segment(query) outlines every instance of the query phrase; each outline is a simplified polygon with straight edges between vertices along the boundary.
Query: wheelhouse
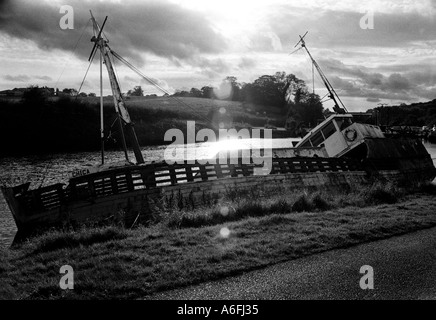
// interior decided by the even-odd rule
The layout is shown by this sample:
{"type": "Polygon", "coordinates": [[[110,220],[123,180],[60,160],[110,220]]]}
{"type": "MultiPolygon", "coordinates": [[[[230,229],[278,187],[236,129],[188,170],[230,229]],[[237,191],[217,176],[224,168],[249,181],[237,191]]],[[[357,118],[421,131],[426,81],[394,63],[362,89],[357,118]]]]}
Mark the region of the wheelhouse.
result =
{"type": "Polygon", "coordinates": [[[350,151],[362,143],[363,143],[365,138],[385,138],[379,127],[366,124],[354,123],[352,114],[335,114],[325,120],[309,132],[296,146],[296,148],[325,147],[327,153],[329,157],[339,157],[350,151]]]}

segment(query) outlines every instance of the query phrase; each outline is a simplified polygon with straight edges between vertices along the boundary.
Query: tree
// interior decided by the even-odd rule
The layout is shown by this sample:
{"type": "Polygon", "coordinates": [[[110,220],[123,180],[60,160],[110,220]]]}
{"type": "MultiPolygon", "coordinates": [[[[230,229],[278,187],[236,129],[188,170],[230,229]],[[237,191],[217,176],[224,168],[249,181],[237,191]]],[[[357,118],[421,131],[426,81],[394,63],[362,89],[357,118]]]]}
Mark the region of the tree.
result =
{"type": "Polygon", "coordinates": [[[127,94],[129,96],[143,96],[144,94],[144,92],[141,86],[135,86],[133,89],[128,91],[127,94]]]}
{"type": "Polygon", "coordinates": [[[182,91],[178,90],[173,94],[173,96],[180,97],[188,97],[190,96],[190,92],[183,90],[182,91]]]}
{"type": "Polygon", "coordinates": [[[308,95],[308,92],[307,87],[304,81],[300,79],[298,79],[295,75],[291,74],[288,74],[284,80],[287,84],[286,92],[284,92],[286,102],[288,102],[293,98],[293,103],[298,103],[308,95]]]}
{"type": "Polygon", "coordinates": [[[283,107],[283,101],[282,97],[285,84],[277,79],[274,75],[263,75],[254,81],[251,86],[247,87],[247,97],[249,101],[257,104],[275,106],[279,107],[283,107]]]}
{"type": "Polygon", "coordinates": [[[94,93],[89,93],[88,96],[91,97],[96,97],[96,94],[94,93]]]}
{"type": "Polygon", "coordinates": [[[48,95],[46,90],[42,90],[44,89],[37,86],[33,86],[33,85],[27,88],[24,92],[22,98],[22,100],[25,105],[34,106],[40,107],[46,104],[48,100],[48,95]]]}
{"type": "Polygon", "coordinates": [[[241,89],[239,93],[239,101],[247,102],[251,102],[252,99],[251,98],[253,90],[252,88],[252,84],[250,83],[244,83],[242,84],[241,85],[241,89]]]}
{"type": "Polygon", "coordinates": [[[202,97],[202,93],[201,90],[200,90],[196,88],[191,88],[190,92],[190,96],[192,97],[196,97],[198,98],[202,97]]]}
{"type": "Polygon", "coordinates": [[[220,92],[221,99],[226,100],[235,101],[239,101],[240,99],[241,84],[237,83],[237,78],[233,76],[227,76],[221,83],[218,91],[220,92]]]}
{"type": "Polygon", "coordinates": [[[215,98],[214,89],[214,88],[209,86],[205,86],[201,88],[202,97],[211,99],[215,98]]]}
{"type": "Polygon", "coordinates": [[[320,119],[324,119],[323,107],[319,96],[313,93],[309,93],[302,96],[298,101],[298,103],[292,102],[289,103],[289,115],[293,117],[298,123],[306,125],[310,127],[314,127],[320,119]]]}
{"type": "Polygon", "coordinates": [[[76,89],[72,88],[64,88],[62,91],[62,92],[71,96],[76,96],[78,92],[77,91],[76,89]]]}
{"type": "MultiPolygon", "coordinates": [[[[326,108],[328,109],[324,109],[323,112],[324,119],[325,118],[327,118],[333,114],[332,110],[331,112],[330,109],[326,108]]],[[[366,112],[371,113],[371,111],[369,110],[366,112]]]]}
{"type": "Polygon", "coordinates": [[[306,85],[304,81],[291,74],[287,75],[284,71],[280,72],[277,72],[273,75],[263,75],[250,84],[243,84],[239,94],[240,98],[247,102],[251,102],[256,104],[269,105],[283,108],[285,111],[290,101],[291,102],[298,103],[302,98],[308,94],[306,85]]]}

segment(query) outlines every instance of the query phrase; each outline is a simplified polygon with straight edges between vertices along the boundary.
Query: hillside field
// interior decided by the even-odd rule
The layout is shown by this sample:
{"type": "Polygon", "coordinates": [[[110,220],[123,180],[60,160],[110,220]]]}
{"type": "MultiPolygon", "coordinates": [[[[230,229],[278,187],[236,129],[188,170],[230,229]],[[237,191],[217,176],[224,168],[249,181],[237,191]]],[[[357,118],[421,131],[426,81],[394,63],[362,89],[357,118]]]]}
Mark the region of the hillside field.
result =
{"type": "MultiPolygon", "coordinates": [[[[10,137],[3,143],[1,155],[18,154],[28,154],[52,152],[69,152],[98,150],[100,146],[100,124],[99,97],[83,97],[77,98],[51,97],[45,101],[37,103],[15,99],[0,99],[0,118],[9,120],[0,127],[0,135],[10,137]]],[[[278,108],[261,106],[238,102],[199,98],[181,97],[176,98],[168,97],[147,98],[143,97],[130,97],[125,101],[134,125],[140,146],[165,144],[164,137],[167,130],[174,128],[186,131],[187,121],[196,121],[196,131],[205,128],[218,128],[221,124],[226,128],[261,127],[270,124],[280,127],[284,126],[284,111],[278,108]]],[[[104,98],[104,112],[105,134],[112,136],[106,143],[107,149],[121,149],[118,125],[114,122],[116,116],[112,97],[108,96],[104,98]]]]}

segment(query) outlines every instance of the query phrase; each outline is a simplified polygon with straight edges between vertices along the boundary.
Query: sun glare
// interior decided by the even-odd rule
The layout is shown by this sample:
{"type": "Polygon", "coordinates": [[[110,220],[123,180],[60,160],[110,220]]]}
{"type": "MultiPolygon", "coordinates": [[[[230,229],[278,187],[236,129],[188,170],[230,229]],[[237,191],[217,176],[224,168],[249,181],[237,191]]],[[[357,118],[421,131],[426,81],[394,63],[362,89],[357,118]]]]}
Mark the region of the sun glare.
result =
{"type": "Polygon", "coordinates": [[[216,156],[220,153],[225,153],[231,151],[247,149],[251,148],[250,147],[250,140],[244,139],[237,139],[233,139],[223,140],[212,143],[208,148],[208,152],[207,153],[209,158],[212,158],[216,156]]]}
{"type": "Polygon", "coordinates": [[[230,36],[247,32],[252,32],[254,28],[260,24],[262,19],[261,18],[265,12],[265,8],[273,6],[278,3],[285,3],[284,0],[267,1],[259,0],[241,0],[237,1],[233,0],[208,1],[202,0],[174,0],[174,2],[189,9],[207,13],[208,16],[212,18],[216,29],[226,36],[230,36]]]}

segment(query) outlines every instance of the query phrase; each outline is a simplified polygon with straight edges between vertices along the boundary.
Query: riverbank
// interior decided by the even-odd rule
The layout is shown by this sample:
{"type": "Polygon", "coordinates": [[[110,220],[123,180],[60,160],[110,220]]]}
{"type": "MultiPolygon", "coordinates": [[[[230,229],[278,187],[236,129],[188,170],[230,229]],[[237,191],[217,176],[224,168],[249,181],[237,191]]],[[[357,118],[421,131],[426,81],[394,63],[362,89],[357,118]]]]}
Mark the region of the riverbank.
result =
{"type": "Polygon", "coordinates": [[[229,194],[213,205],[197,210],[184,211],[166,207],[148,227],[140,227],[128,230],[113,226],[101,228],[86,228],[79,231],[53,232],[34,238],[14,249],[2,249],[0,254],[4,257],[0,263],[0,297],[16,299],[137,299],[156,292],[225,277],[232,275],[320,252],[385,238],[430,227],[436,226],[436,191],[433,185],[404,189],[388,184],[376,183],[365,188],[332,191],[306,190],[292,193],[288,190],[274,190],[260,194],[255,190],[248,194],[236,193],[229,194]],[[59,270],[65,264],[74,268],[74,290],[60,290],[59,283],[61,276],[59,270]]]}
{"type": "MultiPolygon", "coordinates": [[[[45,155],[60,152],[70,152],[97,151],[101,149],[99,99],[94,97],[82,97],[77,99],[64,97],[33,101],[0,99],[0,118],[10,119],[0,127],[0,135],[8,138],[3,142],[0,157],[12,156],[45,155]]],[[[211,128],[213,124],[217,129],[221,124],[225,128],[255,127],[263,126],[267,123],[284,127],[283,112],[280,108],[213,99],[193,98],[180,98],[176,101],[168,97],[151,98],[139,97],[130,97],[127,103],[130,115],[135,125],[135,131],[139,144],[144,147],[149,146],[164,145],[172,142],[164,140],[165,134],[168,130],[176,128],[186,132],[187,128],[187,121],[195,121],[196,131],[206,128],[211,128]]],[[[112,97],[105,97],[104,103],[105,149],[110,150],[122,150],[122,138],[120,134],[112,97]]]]}

